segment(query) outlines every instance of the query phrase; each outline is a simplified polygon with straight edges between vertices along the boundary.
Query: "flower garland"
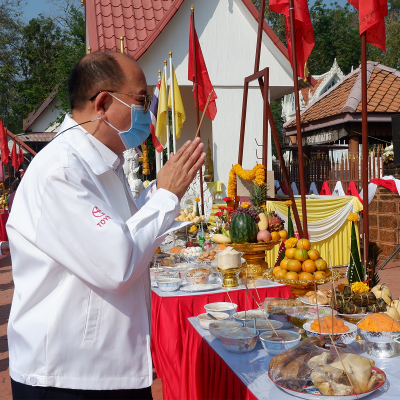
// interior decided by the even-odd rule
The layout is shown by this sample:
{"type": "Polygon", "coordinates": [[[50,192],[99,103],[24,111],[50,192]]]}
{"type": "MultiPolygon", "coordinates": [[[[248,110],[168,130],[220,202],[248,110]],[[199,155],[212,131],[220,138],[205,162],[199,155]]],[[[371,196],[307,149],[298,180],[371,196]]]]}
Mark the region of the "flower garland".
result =
{"type": "Polygon", "coordinates": [[[348,220],[353,222],[357,222],[359,219],[358,215],[355,213],[350,213],[347,218],[348,220]]]}
{"type": "Polygon", "coordinates": [[[265,183],[265,166],[261,165],[256,165],[252,170],[248,171],[244,170],[238,163],[232,167],[229,174],[228,189],[228,196],[234,199],[237,184],[237,180],[236,176],[238,176],[246,181],[250,181],[254,180],[259,186],[263,186],[265,183]]]}

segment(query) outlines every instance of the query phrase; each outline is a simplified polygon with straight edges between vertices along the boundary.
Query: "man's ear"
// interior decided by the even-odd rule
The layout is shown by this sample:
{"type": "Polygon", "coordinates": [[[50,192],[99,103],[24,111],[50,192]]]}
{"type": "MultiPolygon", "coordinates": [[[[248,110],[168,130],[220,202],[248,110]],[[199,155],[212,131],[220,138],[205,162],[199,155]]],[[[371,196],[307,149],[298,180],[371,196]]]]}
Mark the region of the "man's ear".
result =
{"type": "Polygon", "coordinates": [[[95,102],[95,111],[98,116],[103,120],[105,116],[107,111],[111,104],[111,96],[106,92],[102,92],[96,97],[95,102]]]}

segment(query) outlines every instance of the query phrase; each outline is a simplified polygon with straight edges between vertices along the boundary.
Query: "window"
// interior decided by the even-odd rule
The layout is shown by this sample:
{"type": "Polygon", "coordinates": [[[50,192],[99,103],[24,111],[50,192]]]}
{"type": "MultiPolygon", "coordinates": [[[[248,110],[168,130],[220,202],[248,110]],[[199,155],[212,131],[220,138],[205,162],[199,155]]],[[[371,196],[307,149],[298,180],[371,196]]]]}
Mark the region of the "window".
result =
{"type": "Polygon", "coordinates": [[[324,89],[321,94],[321,95],[327,91],[334,86],[337,82],[334,80],[332,80],[324,89]]]}

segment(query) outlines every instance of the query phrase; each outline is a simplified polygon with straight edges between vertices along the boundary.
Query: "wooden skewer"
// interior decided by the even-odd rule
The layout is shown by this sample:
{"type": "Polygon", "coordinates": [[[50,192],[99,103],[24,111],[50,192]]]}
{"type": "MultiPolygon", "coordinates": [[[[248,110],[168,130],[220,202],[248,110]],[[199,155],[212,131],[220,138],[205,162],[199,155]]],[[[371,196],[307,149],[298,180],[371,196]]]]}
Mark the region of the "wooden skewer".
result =
{"type": "Polygon", "coordinates": [[[354,258],[351,252],[351,249],[349,245],[347,245],[349,249],[351,257],[353,260],[353,264],[354,262],[355,269],[360,280],[360,282],[364,282],[363,281],[360,276],[357,268],[356,265],[354,258]]]}
{"type": "MultiPolygon", "coordinates": [[[[331,272],[331,279],[332,293],[332,297],[335,296],[335,305],[336,303],[336,296],[334,288],[333,273],[333,266],[331,256],[330,249],[328,249],[329,257],[329,261],[331,272]]],[[[334,318],[332,305],[331,303],[331,307],[332,313],[331,312],[332,318],[332,336],[334,333],[333,322],[333,318],[334,318]]]]}
{"type": "Polygon", "coordinates": [[[333,346],[340,360],[347,377],[352,387],[353,391],[357,398],[358,399],[357,393],[355,391],[354,386],[346,369],[342,359],[338,350],[334,342],[333,338],[330,334],[324,320],[324,324],[325,326],[327,331],[333,346]]]}
{"type": "Polygon", "coordinates": [[[201,125],[207,109],[213,92],[213,90],[212,90],[209,95],[204,109],[203,112],[198,128],[196,132],[195,139],[198,137],[201,125]]]}

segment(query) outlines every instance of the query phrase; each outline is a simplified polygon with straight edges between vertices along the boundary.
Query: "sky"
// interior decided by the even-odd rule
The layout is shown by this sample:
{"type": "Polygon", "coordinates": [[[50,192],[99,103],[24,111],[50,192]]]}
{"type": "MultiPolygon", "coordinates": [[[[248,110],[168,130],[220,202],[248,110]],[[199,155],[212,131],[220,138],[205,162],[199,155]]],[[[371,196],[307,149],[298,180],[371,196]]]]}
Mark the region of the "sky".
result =
{"type": "MultiPolygon", "coordinates": [[[[48,2],[48,0],[26,0],[27,4],[24,8],[24,17],[27,21],[38,16],[41,13],[47,13],[52,6],[48,2]]],[[[343,6],[348,0],[336,0],[339,4],[343,6]]],[[[324,0],[325,4],[329,4],[335,1],[334,0],[324,0]]],[[[308,0],[310,7],[314,4],[315,0],[308,0]]],[[[226,1],[224,0],[218,0],[221,1],[226,1]]]]}

